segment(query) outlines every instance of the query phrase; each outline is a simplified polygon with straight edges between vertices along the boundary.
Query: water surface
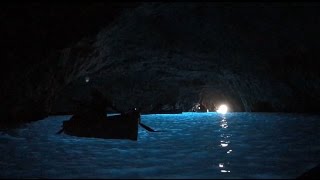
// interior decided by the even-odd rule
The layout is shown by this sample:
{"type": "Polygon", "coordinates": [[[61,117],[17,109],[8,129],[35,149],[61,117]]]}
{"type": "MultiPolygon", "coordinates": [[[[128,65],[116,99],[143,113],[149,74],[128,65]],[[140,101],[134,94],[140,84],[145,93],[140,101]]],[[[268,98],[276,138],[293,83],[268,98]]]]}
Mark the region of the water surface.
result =
{"type": "Polygon", "coordinates": [[[0,178],[149,178],[250,178],[295,178],[316,165],[320,162],[320,116],[314,115],[271,113],[229,113],[225,116],[215,113],[185,113],[174,115],[142,115],[142,122],[150,127],[163,132],[151,133],[140,127],[138,141],[72,137],[64,134],[57,135],[63,121],[70,118],[70,116],[52,116],[40,121],[29,124],[22,128],[4,133],[0,133],[0,178]]]}

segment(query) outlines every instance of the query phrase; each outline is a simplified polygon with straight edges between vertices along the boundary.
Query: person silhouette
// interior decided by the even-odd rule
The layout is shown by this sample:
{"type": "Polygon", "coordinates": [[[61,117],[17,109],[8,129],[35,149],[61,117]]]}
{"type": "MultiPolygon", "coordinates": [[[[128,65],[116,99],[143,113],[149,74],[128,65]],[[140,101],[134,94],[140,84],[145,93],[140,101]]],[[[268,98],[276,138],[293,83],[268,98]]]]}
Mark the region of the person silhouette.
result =
{"type": "Polygon", "coordinates": [[[95,88],[94,87],[91,91],[91,102],[90,104],[91,108],[95,114],[99,117],[105,117],[107,116],[106,111],[107,108],[110,108],[121,114],[124,113],[118,109],[113,103],[113,101],[105,96],[104,96],[102,92],[95,88]]]}

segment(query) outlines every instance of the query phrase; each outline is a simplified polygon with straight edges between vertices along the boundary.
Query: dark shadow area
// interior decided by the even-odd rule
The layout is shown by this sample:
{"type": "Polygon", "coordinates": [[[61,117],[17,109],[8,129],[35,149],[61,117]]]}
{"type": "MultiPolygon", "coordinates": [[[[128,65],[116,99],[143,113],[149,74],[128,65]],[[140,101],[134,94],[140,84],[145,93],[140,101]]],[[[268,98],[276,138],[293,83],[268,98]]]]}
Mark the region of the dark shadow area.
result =
{"type": "Polygon", "coordinates": [[[257,102],[253,104],[252,108],[252,112],[274,112],[275,110],[272,106],[272,104],[268,102],[262,101],[258,102],[257,102]]]}
{"type": "Polygon", "coordinates": [[[300,176],[295,179],[319,179],[320,177],[320,165],[317,166],[304,173],[300,176]]]}

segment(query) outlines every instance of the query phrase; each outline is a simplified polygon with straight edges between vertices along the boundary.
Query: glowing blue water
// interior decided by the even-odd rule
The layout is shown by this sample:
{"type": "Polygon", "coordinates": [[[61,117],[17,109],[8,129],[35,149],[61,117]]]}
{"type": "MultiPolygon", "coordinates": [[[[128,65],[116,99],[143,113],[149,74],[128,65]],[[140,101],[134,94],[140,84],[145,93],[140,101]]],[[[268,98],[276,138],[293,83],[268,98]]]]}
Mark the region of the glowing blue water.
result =
{"type": "Polygon", "coordinates": [[[79,138],[62,134],[58,135],[55,134],[60,128],[62,122],[71,116],[53,116],[28,125],[24,128],[0,135],[0,178],[295,178],[320,162],[320,116],[310,115],[267,113],[230,113],[223,117],[216,113],[184,113],[179,115],[145,115],[141,117],[143,123],[157,130],[161,130],[165,132],[152,133],[139,128],[139,141],[119,140],[110,140],[91,138],[79,138]]]}

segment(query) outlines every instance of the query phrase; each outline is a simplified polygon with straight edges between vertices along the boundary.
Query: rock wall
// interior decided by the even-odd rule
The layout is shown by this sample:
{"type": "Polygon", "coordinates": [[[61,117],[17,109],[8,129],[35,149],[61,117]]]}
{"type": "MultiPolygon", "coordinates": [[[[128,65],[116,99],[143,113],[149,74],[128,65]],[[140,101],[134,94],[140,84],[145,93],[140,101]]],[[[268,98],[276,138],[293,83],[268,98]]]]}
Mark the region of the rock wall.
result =
{"type": "MultiPolygon", "coordinates": [[[[214,106],[224,103],[228,104],[232,111],[264,111],[301,112],[318,111],[320,76],[318,69],[319,49],[319,13],[317,4],[307,3],[211,3],[143,3],[134,9],[124,11],[111,23],[99,30],[97,34],[85,37],[68,45],[68,47],[49,50],[45,57],[36,62],[26,53],[18,58],[27,60],[18,67],[13,63],[9,66],[3,66],[8,70],[2,76],[1,102],[4,102],[1,109],[2,117],[10,117],[0,123],[13,122],[17,113],[23,119],[34,119],[38,119],[49,113],[71,112],[74,106],[68,99],[73,98],[84,99],[88,97],[88,90],[92,87],[98,87],[115,102],[118,107],[124,110],[134,107],[141,107],[145,112],[160,104],[181,108],[185,111],[190,110],[194,104],[202,101],[212,112],[214,106]],[[90,78],[89,82],[85,82],[86,77],[90,78]]],[[[5,58],[17,57],[20,53],[7,53],[5,58]]]]}
{"type": "MultiPolygon", "coordinates": [[[[72,96],[72,92],[80,90],[84,87],[96,86],[113,98],[117,105],[125,109],[135,106],[148,110],[160,103],[169,105],[173,104],[187,111],[191,109],[193,105],[201,100],[212,110],[213,105],[217,106],[222,103],[228,104],[232,111],[270,111],[299,112],[318,111],[317,106],[319,102],[319,71],[313,66],[319,63],[315,45],[320,36],[315,33],[318,28],[312,24],[319,21],[319,14],[316,9],[311,6],[295,4],[276,4],[250,3],[246,4],[212,3],[145,3],[134,10],[123,15],[111,26],[100,31],[91,44],[83,42],[83,46],[90,46],[93,50],[89,55],[80,55],[85,51],[79,51],[76,61],[80,62],[84,66],[91,67],[97,73],[91,74],[82,73],[70,92],[65,92],[65,96],[72,96]],[[90,83],[83,83],[85,76],[90,76],[90,83]]],[[[72,61],[74,56],[64,56],[63,62],[72,61]]],[[[71,52],[79,47],[71,47],[71,52]]]]}

